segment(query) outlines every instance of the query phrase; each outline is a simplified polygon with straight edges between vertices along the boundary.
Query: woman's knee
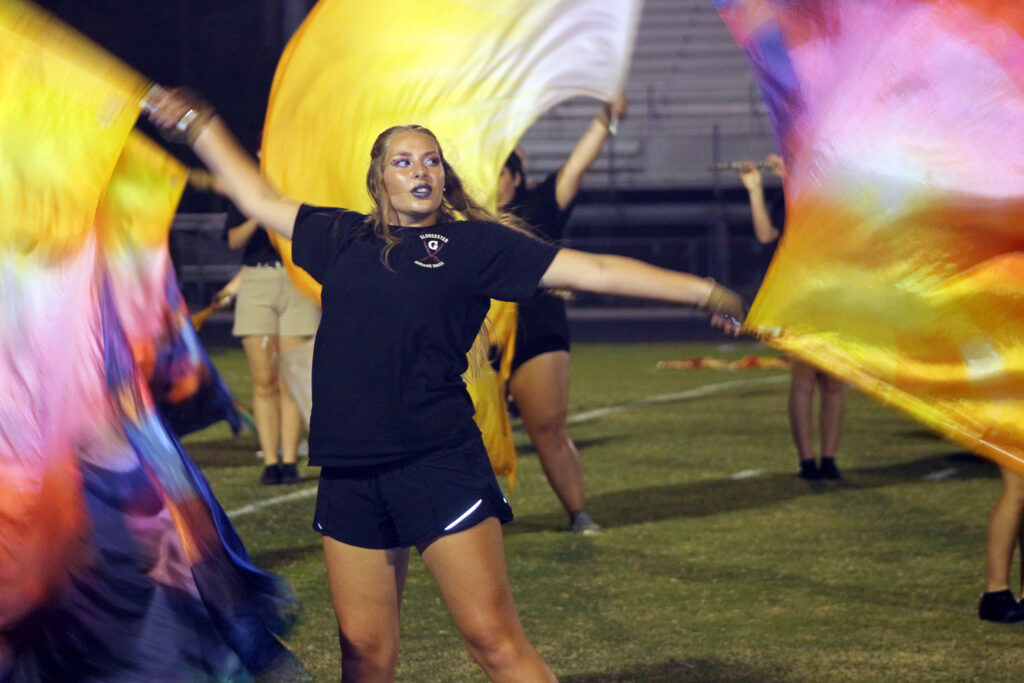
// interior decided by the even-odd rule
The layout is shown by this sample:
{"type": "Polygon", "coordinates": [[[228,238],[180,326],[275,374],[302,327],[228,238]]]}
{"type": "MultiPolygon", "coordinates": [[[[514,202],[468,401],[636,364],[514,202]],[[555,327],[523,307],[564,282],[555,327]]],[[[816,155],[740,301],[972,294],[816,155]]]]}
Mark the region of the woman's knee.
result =
{"type": "Polygon", "coordinates": [[[791,378],[790,393],[790,398],[803,398],[808,399],[812,396],[816,386],[816,382],[813,375],[799,374],[794,373],[791,378]]]}
{"type": "Polygon", "coordinates": [[[280,392],[280,387],[276,373],[267,373],[269,374],[254,375],[252,378],[253,392],[256,397],[267,399],[273,399],[279,396],[280,392]]]}
{"type": "Polygon", "coordinates": [[[475,660],[488,671],[498,671],[514,666],[523,655],[523,647],[525,637],[520,626],[503,623],[499,620],[490,621],[480,620],[474,627],[462,630],[463,640],[475,660]]]}
{"type": "Polygon", "coordinates": [[[399,645],[397,637],[377,632],[363,632],[349,628],[341,628],[339,634],[343,669],[349,674],[358,672],[362,675],[355,677],[375,680],[395,670],[398,661],[399,645]]]}
{"type": "Polygon", "coordinates": [[[568,440],[568,433],[567,422],[564,415],[552,414],[536,416],[532,419],[527,419],[524,415],[523,424],[532,442],[541,441],[543,445],[560,444],[568,440]]]}
{"type": "Polygon", "coordinates": [[[822,394],[834,398],[841,397],[845,391],[845,384],[838,379],[826,373],[821,373],[820,387],[822,394]]]}
{"type": "Polygon", "coordinates": [[[1008,470],[1003,470],[1003,488],[1001,497],[1005,500],[1006,504],[1013,505],[1024,510],[1024,477],[1008,470]]]}

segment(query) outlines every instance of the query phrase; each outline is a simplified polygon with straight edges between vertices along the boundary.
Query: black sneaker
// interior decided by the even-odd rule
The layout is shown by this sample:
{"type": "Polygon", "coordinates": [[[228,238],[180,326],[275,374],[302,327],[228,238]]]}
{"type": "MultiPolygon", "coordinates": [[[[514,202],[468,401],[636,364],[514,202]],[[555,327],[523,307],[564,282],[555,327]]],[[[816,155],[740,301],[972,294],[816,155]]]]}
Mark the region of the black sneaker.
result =
{"type": "Polygon", "coordinates": [[[984,593],[981,597],[978,610],[980,619],[1002,623],[1013,623],[1024,622],[1024,608],[1014,599],[1011,590],[1006,590],[984,593]]]}
{"type": "Polygon", "coordinates": [[[813,481],[821,480],[822,475],[816,463],[812,458],[807,460],[801,460],[798,476],[803,479],[813,481]]]}
{"type": "Polygon", "coordinates": [[[834,480],[841,480],[842,478],[841,474],[836,465],[834,458],[822,457],[820,465],[819,472],[821,479],[834,480]]]}
{"type": "Polygon", "coordinates": [[[273,464],[271,465],[266,465],[263,471],[259,481],[260,484],[265,486],[274,485],[278,485],[282,483],[282,470],[280,464],[273,464]]]}
{"type": "Polygon", "coordinates": [[[288,485],[297,484],[299,481],[299,477],[296,463],[285,463],[281,465],[280,484],[288,485]]]}

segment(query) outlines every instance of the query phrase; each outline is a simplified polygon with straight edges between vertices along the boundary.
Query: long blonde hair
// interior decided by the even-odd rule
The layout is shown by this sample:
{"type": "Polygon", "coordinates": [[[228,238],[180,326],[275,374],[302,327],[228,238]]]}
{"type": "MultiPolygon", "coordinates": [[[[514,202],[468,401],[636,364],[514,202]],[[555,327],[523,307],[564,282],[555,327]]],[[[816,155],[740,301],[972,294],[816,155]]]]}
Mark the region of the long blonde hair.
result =
{"type": "MultiPolygon", "coordinates": [[[[438,222],[450,222],[460,219],[497,223],[516,231],[533,236],[525,223],[515,216],[506,212],[492,212],[475,200],[466,190],[462,180],[446,159],[436,135],[426,127],[414,124],[392,126],[380,133],[371,148],[366,184],[373,205],[369,213],[368,228],[385,243],[380,256],[386,268],[390,268],[388,259],[391,251],[403,240],[391,230],[390,217],[392,212],[391,205],[384,181],[384,174],[387,163],[386,155],[390,142],[397,136],[404,133],[413,132],[428,136],[437,148],[445,178],[442,200],[438,210],[438,222]]],[[[464,377],[468,379],[474,377],[488,360],[490,346],[487,329],[489,323],[485,320],[469,353],[469,367],[464,377]]]]}

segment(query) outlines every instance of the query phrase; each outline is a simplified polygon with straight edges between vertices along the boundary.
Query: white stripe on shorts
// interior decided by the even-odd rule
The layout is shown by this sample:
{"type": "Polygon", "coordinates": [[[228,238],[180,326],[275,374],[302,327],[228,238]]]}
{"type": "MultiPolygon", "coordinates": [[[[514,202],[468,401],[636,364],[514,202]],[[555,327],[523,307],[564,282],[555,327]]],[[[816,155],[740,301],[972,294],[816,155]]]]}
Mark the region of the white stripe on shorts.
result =
{"type": "Polygon", "coordinates": [[[482,499],[479,500],[452,522],[444,528],[444,532],[450,530],[456,526],[473,512],[482,504],[482,499]]]}

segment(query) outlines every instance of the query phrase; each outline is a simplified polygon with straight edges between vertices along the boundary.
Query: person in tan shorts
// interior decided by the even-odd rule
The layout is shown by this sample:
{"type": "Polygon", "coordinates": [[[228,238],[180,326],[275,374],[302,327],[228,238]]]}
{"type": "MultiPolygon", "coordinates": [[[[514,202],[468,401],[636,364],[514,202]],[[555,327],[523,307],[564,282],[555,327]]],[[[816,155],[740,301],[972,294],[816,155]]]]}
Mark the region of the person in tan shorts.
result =
{"type": "Polygon", "coordinates": [[[247,220],[232,206],[224,230],[230,248],[243,250],[241,282],[236,302],[233,335],[240,338],[247,357],[253,384],[253,413],[265,466],[259,482],[264,485],[293,484],[299,481],[297,466],[298,447],[304,433],[304,418],[278,370],[278,357],[315,336],[320,318],[320,308],[294,286],[267,234],[255,221],[247,220]]]}

